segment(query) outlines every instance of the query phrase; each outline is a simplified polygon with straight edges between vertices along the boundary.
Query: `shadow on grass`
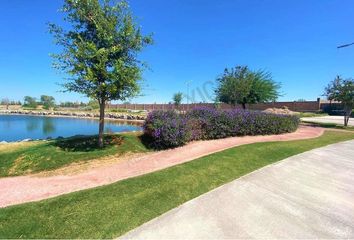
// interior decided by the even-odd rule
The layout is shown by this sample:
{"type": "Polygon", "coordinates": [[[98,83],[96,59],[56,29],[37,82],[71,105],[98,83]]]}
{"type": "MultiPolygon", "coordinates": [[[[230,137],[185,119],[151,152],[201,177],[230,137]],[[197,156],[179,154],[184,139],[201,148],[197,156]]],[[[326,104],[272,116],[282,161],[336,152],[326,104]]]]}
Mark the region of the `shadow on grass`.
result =
{"type": "Polygon", "coordinates": [[[153,139],[152,137],[147,135],[148,134],[143,134],[139,136],[139,139],[141,142],[147,149],[152,150],[156,150],[156,149],[153,144],[153,139]]]}
{"type": "Polygon", "coordinates": [[[99,150],[103,150],[111,147],[115,145],[120,145],[122,144],[124,140],[124,136],[118,135],[105,135],[104,138],[104,147],[102,148],[101,149],[98,145],[98,136],[96,135],[94,136],[78,136],[67,138],[62,139],[58,139],[51,143],[53,146],[58,147],[65,151],[76,152],[87,152],[99,150]]]}

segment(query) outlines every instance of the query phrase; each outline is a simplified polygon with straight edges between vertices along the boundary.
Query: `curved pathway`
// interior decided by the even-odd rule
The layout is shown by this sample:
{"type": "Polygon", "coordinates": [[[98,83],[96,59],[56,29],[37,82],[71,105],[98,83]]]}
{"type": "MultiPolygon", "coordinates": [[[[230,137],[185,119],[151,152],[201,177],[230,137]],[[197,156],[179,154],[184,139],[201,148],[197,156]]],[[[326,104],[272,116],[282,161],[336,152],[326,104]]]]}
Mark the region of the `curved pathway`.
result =
{"type": "Polygon", "coordinates": [[[285,141],[318,137],[323,134],[323,129],[305,126],[301,126],[296,132],[278,135],[234,137],[223,139],[193,142],[185,146],[169,150],[161,151],[137,157],[132,156],[132,158],[125,161],[118,162],[111,165],[96,168],[74,175],[63,175],[43,177],[33,176],[24,176],[0,178],[0,207],[4,207],[21,203],[40,200],[76,191],[95,187],[115,182],[120,180],[129,178],[152,172],[173,166],[182,163],[187,162],[206,155],[240,145],[258,142],[277,141],[285,141]]]}
{"type": "Polygon", "coordinates": [[[133,230],[120,238],[128,239],[256,239],[354,239],[354,231],[354,140],[351,140],[306,152],[286,159],[258,170],[189,201],[178,207],[133,230]]]}

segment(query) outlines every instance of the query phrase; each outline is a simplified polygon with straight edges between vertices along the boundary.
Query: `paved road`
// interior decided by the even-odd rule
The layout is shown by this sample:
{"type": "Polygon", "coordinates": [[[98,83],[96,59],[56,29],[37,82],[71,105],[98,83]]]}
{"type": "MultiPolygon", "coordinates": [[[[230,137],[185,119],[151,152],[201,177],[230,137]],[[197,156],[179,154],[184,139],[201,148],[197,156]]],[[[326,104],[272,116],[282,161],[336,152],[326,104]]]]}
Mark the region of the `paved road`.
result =
{"type": "Polygon", "coordinates": [[[287,159],[276,164],[266,167],[205,194],[178,207],[130,232],[121,238],[126,239],[212,239],[239,238],[327,238],[354,238],[354,140],[336,144],[304,153],[287,159]]]}
{"type": "MultiPolygon", "coordinates": [[[[301,118],[301,120],[305,121],[309,121],[323,123],[334,123],[340,125],[344,125],[344,116],[324,116],[322,117],[309,117],[301,118]]],[[[354,126],[354,118],[350,118],[348,124],[350,126],[354,126]]]]}

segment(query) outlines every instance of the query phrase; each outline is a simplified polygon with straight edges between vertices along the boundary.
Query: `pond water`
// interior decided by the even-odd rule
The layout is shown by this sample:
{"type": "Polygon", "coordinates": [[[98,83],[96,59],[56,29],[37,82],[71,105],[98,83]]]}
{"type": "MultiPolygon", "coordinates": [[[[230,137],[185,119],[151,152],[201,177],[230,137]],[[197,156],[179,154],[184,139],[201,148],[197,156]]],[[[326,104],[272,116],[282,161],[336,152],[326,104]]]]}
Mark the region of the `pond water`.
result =
{"type": "MultiPolygon", "coordinates": [[[[27,139],[41,139],[63,137],[68,137],[78,135],[93,135],[98,133],[98,120],[94,119],[75,118],[63,117],[29,116],[31,115],[0,115],[0,141],[8,141],[6,142],[17,141],[27,139]]],[[[141,129],[140,123],[106,120],[105,123],[105,133],[112,133],[134,131],[140,131],[141,129]]]]}

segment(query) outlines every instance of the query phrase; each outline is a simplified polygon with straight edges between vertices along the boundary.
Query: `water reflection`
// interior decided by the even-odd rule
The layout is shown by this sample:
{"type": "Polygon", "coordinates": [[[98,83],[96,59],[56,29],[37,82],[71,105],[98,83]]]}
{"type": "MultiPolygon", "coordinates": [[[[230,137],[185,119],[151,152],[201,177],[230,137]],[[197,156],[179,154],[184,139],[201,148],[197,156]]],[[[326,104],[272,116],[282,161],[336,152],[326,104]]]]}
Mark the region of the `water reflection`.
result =
{"type": "MultiPolygon", "coordinates": [[[[35,119],[29,119],[26,124],[26,127],[27,131],[31,131],[30,132],[37,130],[39,127],[39,121],[35,119]]],[[[8,122],[10,122],[9,120],[8,122]]]]}
{"type": "Polygon", "coordinates": [[[54,130],[56,129],[52,118],[44,118],[43,121],[42,125],[42,129],[43,133],[47,135],[56,131],[54,130]]]}
{"type": "Polygon", "coordinates": [[[49,118],[44,118],[39,121],[38,119],[34,118],[29,118],[26,122],[26,127],[27,131],[31,132],[39,130],[41,126],[42,132],[42,133],[47,134],[49,134],[55,132],[55,127],[53,119],[48,117],[49,118]]]}
{"type": "Polygon", "coordinates": [[[113,132],[112,128],[108,127],[106,127],[105,130],[106,133],[113,133],[113,132]]]}
{"type": "MultiPolygon", "coordinates": [[[[45,139],[49,137],[55,138],[60,136],[64,137],[68,137],[76,135],[95,135],[98,131],[98,120],[94,119],[67,118],[63,117],[49,117],[41,116],[19,115],[0,115],[0,141],[16,141],[30,138],[31,139],[45,139]]],[[[106,120],[105,123],[105,133],[113,133],[133,131],[140,131],[142,123],[138,122],[106,120]]]]}

